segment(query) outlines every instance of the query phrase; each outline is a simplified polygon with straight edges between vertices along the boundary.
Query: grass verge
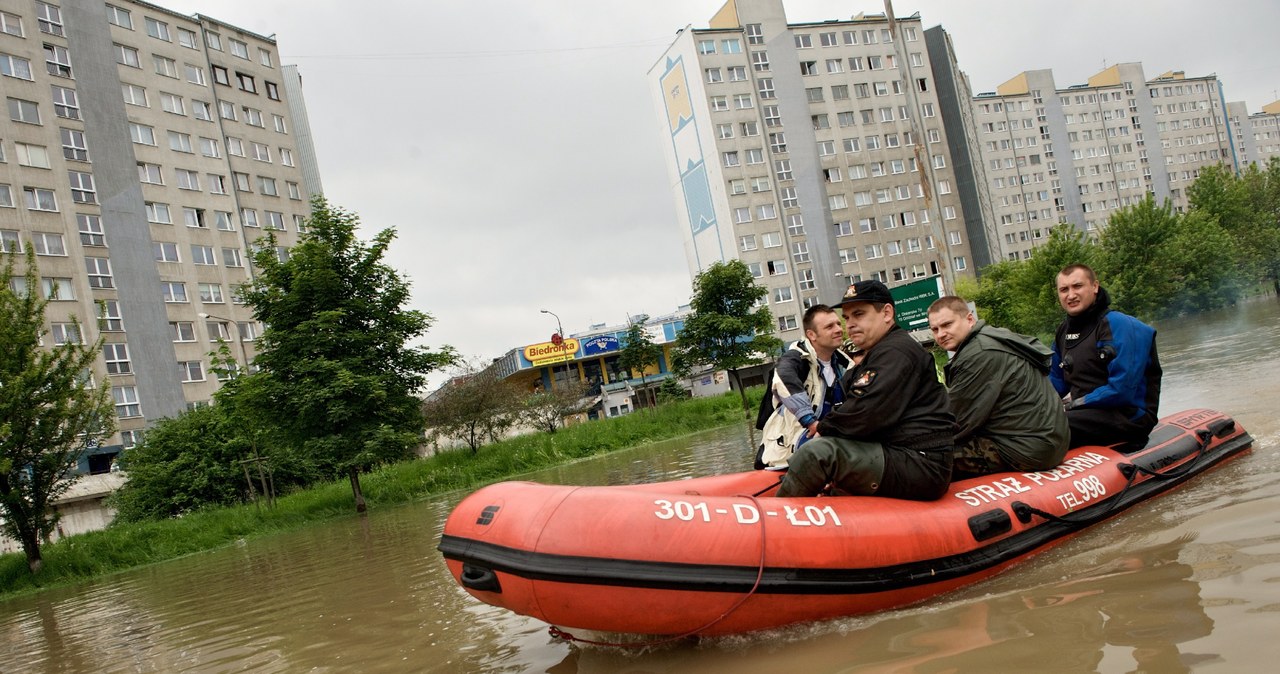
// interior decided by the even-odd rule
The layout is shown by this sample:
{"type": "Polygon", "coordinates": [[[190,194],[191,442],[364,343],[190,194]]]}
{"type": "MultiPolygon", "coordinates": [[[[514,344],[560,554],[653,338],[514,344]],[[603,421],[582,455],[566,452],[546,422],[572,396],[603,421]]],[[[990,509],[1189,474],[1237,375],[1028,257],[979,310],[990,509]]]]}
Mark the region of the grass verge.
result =
{"type": "MultiPolygon", "coordinates": [[[[115,525],[106,529],[68,537],[40,547],[45,565],[38,574],[30,574],[23,553],[0,555],[0,600],[218,548],[245,539],[296,529],[310,523],[355,515],[349,485],[345,479],[323,484],[279,498],[273,510],[246,505],[195,512],[179,519],[115,525]]],[[[467,448],[445,451],[427,458],[385,466],[362,476],[361,484],[370,509],[406,503],[458,489],[469,489],[566,462],[744,421],[740,395],[733,391],[722,396],[686,400],[628,415],[575,425],[552,434],[532,433],[482,447],[474,454],[467,448]]],[[[747,391],[754,409],[763,393],[763,387],[747,391]]]]}

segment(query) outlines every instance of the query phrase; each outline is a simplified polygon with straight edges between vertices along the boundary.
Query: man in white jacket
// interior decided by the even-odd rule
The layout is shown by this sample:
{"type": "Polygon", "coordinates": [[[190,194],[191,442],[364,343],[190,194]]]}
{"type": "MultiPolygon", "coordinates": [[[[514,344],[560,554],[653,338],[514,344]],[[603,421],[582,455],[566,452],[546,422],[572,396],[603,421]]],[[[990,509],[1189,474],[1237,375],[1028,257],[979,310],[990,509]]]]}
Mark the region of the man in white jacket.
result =
{"type": "Polygon", "coordinates": [[[850,358],[840,348],[845,336],[838,313],[826,305],[815,305],[805,312],[803,320],[805,338],[795,343],[779,358],[769,379],[769,388],[761,404],[756,426],[762,431],[762,440],[756,455],[756,468],[783,469],[797,446],[817,434],[817,423],[833,405],[844,399],[838,382],[850,364],[850,358]]]}

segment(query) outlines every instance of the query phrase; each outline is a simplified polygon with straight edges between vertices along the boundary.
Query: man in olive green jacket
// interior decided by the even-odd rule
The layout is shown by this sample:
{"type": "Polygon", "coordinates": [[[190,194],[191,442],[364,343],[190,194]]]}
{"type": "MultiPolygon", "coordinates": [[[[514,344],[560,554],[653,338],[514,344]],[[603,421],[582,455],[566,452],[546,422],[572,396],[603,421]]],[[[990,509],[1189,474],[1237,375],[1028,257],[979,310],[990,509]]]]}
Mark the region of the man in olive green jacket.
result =
{"type": "Polygon", "coordinates": [[[1069,429],[1062,403],[1048,377],[1052,351],[1036,339],[979,322],[961,297],[949,296],[935,301],[928,311],[929,326],[938,345],[954,353],[945,370],[952,410],[960,427],[956,440],[953,480],[996,472],[1049,470],[1061,462],[1069,446],[1069,429]]]}

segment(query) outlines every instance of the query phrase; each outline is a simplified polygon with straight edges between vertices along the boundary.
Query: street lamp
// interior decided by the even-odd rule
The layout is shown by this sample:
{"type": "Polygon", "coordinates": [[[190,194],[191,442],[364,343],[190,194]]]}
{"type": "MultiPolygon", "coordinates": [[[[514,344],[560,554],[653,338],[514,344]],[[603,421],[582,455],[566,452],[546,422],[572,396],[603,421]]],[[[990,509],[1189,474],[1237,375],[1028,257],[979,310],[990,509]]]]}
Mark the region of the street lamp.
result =
{"type": "Polygon", "coordinates": [[[541,309],[540,313],[552,315],[557,321],[558,333],[563,339],[564,334],[560,319],[560,317],[555,313],[545,309],[541,309]]]}
{"type": "Polygon", "coordinates": [[[234,328],[235,339],[242,359],[244,363],[245,372],[248,372],[250,364],[244,344],[238,328],[238,322],[221,316],[213,315],[205,312],[201,312],[196,315],[205,320],[212,318],[227,323],[231,323],[234,328]]]}

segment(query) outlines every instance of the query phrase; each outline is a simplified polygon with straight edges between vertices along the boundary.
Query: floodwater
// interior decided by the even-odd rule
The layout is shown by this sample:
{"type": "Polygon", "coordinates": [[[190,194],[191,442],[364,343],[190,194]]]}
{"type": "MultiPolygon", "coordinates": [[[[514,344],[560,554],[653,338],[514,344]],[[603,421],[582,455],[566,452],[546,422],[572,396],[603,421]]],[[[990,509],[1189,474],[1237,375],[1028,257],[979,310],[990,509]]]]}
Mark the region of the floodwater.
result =
{"type": "MultiPolygon", "coordinates": [[[[668,644],[639,652],[570,644],[550,637],[545,624],[476,602],[453,582],[435,549],[445,515],[461,494],[330,523],[0,604],[0,672],[636,672],[828,672],[895,671],[1215,672],[1274,671],[1280,647],[1280,428],[1275,401],[1280,394],[1280,303],[1270,297],[1215,314],[1160,324],[1160,348],[1165,371],[1162,412],[1209,406],[1232,414],[1256,438],[1254,451],[1161,498],[1141,505],[994,579],[912,608],[870,616],[798,626],[759,634],[668,644]]],[[[744,469],[751,463],[744,431],[720,431],[594,459],[534,475],[540,481],[614,485],[744,469]]]]}

